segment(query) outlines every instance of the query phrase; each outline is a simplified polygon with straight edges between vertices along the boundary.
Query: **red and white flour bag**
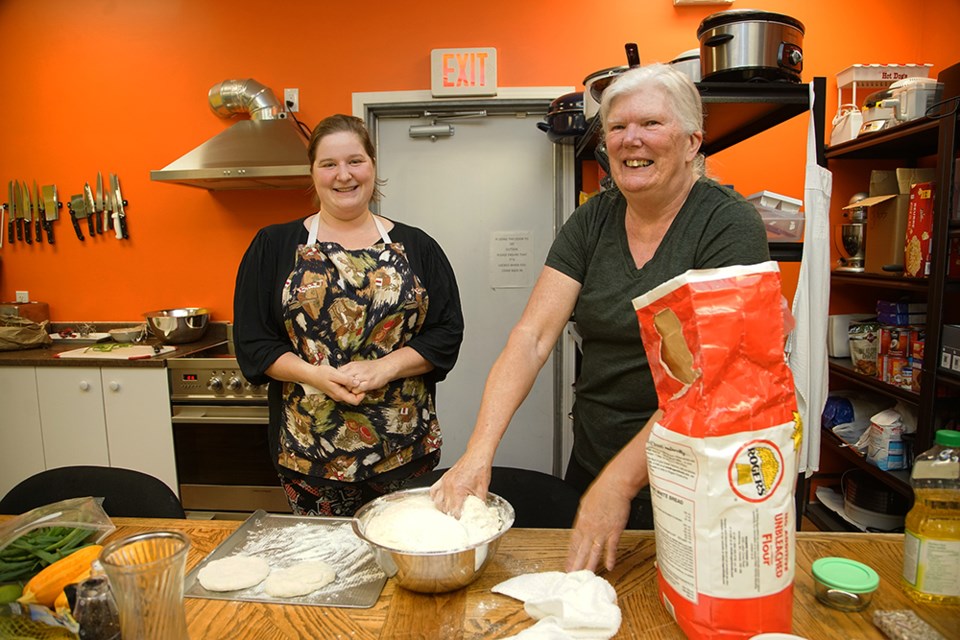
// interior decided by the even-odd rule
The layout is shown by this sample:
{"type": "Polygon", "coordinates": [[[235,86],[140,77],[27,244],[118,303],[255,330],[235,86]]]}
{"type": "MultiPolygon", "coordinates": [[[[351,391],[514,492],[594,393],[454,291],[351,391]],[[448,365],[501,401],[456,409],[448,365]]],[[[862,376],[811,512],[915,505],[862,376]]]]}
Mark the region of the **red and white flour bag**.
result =
{"type": "Polygon", "coordinates": [[[785,361],[780,277],[776,262],[687,272],[633,300],[663,417],[653,424],[647,450],[654,519],[660,599],[689,639],[745,639],[762,632],[791,632],[796,521],[794,500],[801,430],[792,375],[785,361]]]}

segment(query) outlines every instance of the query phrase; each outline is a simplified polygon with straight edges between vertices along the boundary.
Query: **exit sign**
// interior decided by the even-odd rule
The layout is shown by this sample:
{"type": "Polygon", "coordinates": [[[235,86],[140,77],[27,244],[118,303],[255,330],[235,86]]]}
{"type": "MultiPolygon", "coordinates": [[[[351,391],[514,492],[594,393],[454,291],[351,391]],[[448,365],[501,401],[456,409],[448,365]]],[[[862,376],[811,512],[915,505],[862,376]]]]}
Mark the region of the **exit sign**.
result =
{"type": "Polygon", "coordinates": [[[497,94],[497,57],[495,48],[459,48],[455,49],[435,49],[431,51],[431,88],[433,97],[462,96],[491,96],[497,94]]]}

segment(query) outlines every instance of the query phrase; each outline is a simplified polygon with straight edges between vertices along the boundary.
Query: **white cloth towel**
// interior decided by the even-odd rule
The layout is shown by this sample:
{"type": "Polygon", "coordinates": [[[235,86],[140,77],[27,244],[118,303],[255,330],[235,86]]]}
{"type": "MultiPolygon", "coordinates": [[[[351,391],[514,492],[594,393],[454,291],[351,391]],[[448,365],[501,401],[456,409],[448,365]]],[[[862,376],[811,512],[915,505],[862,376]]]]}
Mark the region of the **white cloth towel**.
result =
{"type": "Polygon", "coordinates": [[[526,613],[539,622],[511,638],[522,640],[554,640],[585,639],[607,640],[615,635],[621,625],[621,612],[616,603],[617,599],[616,592],[609,582],[587,570],[567,573],[559,572],[546,572],[526,574],[512,578],[493,587],[492,591],[523,601],[526,613]]]}

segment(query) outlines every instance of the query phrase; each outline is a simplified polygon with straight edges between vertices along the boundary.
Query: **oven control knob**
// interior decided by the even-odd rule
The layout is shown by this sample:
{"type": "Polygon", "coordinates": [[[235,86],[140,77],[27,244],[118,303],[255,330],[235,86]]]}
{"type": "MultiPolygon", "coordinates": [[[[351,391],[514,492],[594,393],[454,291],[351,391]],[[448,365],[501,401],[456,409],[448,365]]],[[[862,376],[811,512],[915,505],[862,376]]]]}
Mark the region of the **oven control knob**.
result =
{"type": "Polygon", "coordinates": [[[219,377],[215,376],[210,378],[207,385],[208,389],[218,392],[223,391],[223,382],[219,377]]]}
{"type": "Polygon", "coordinates": [[[240,391],[243,385],[241,381],[237,376],[233,376],[228,380],[227,387],[228,389],[234,392],[240,391]]]}

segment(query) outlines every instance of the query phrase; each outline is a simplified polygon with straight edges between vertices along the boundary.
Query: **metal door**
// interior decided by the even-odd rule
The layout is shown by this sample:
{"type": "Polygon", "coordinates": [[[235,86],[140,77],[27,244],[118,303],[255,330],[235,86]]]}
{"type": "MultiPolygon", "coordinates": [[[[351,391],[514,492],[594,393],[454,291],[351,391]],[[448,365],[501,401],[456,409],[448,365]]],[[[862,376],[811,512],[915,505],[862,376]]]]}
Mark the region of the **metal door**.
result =
{"type": "MultiPolygon", "coordinates": [[[[473,428],[487,374],[524,308],[559,225],[571,208],[562,205],[572,201],[572,153],[549,142],[536,125],[546,111],[550,99],[457,103],[437,102],[367,105],[366,118],[378,149],[378,176],[387,180],[379,210],[382,215],[421,228],[438,241],[454,266],[465,317],[465,336],[457,366],[437,390],[437,407],[444,438],[441,466],[451,466],[463,452],[473,428]]],[[[558,348],[543,369],[525,402],[517,412],[497,453],[495,464],[557,473],[562,463],[566,423],[563,399],[562,349],[558,348]]]]}

